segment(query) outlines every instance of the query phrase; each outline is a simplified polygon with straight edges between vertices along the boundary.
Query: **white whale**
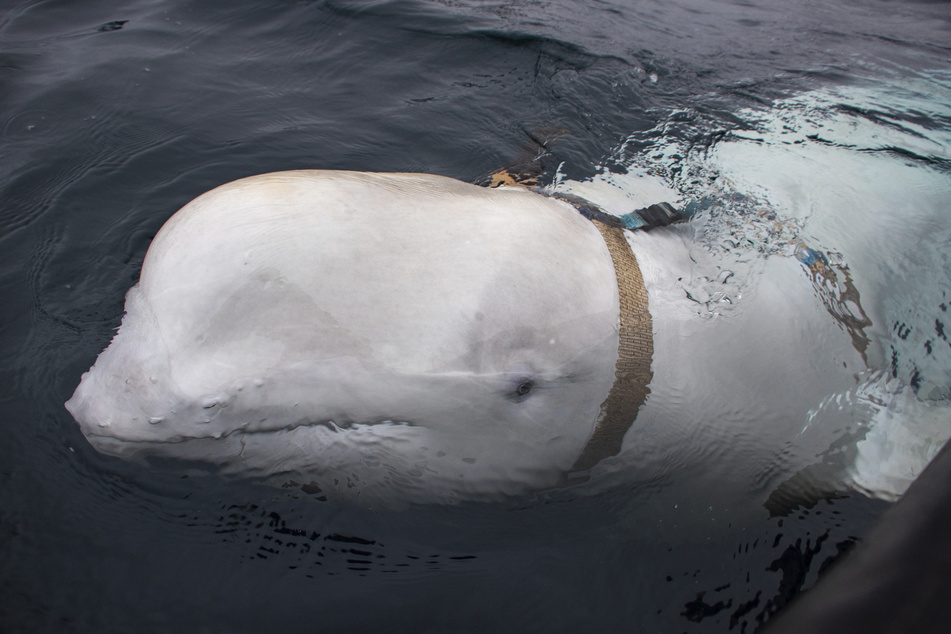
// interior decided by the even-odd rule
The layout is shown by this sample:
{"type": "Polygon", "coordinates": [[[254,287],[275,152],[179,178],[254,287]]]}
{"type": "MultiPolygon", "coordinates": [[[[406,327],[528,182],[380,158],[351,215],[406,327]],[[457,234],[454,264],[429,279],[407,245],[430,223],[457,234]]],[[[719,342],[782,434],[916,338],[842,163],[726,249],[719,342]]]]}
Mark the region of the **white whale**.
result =
{"type": "MultiPolygon", "coordinates": [[[[89,441],[103,453],[144,460],[159,457],[201,461],[224,473],[267,478],[270,482],[372,501],[450,502],[522,494],[564,484],[594,468],[608,474],[634,468],[648,480],[685,466],[705,464],[696,485],[773,488],[829,449],[836,433],[873,415],[877,396],[855,377],[870,364],[852,295],[792,257],[768,257],[751,267],[698,254],[689,226],[634,234],[589,220],[568,202],[519,187],[484,188],[435,175],[297,171],[251,177],[219,187],[188,204],[164,225],[147,252],[139,283],[128,292],[122,326],[66,404],[89,441]]],[[[559,189],[596,200],[604,178],[559,189]]],[[[883,496],[897,495],[926,463],[926,458],[898,485],[880,487],[883,496]]]]}

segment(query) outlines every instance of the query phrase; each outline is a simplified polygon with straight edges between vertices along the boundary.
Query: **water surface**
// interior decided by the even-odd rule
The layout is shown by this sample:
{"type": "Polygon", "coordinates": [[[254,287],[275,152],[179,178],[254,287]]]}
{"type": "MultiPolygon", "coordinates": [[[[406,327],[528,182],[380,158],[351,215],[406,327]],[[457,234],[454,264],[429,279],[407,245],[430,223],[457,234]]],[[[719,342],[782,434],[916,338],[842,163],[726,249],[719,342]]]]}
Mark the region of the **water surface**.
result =
{"type": "MultiPolygon", "coordinates": [[[[0,447],[0,624],[5,631],[427,631],[753,631],[866,533],[888,503],[853,493],[775,517],[761,504],[785,456],[808,452],[797,444],[771,448],[756,434],[687,435],[663,472],[637,472],[637,446],[628,446],[628,463],[585,491],[550,492],[502,503],[390,510],[365,509],[240,481],[148,471],[95,453],[62,405],[120,323],[125,292],[134,284],[150,240],[168,217],[188,200],[222,183],[255,173],[302,168],[429,172],[473,181],[506,164],[535,129],[567,129],[543,159],[548,182],[603,178],[635,199],[629,174],[650,174],[684,202],[704,201],[692,224],[697,260],[726,258],[753,274],[771,257],[786,257],[783,230],[817,248],[842,252],[870,312],[868,362],[849,391],[804,406],[815,429],[839,423],[860,399],[905,434],[903,411],[941,407],[951,383],[947,315],[951,129],[949,8],[943,3],[794,1],[574,2],[234,2],[223,8],[188,2],[11,2],[0,13],[0,264],[3,420],[0,447]],[[742,468],[716,462],[727,443],[749,459],[742,468]],[[782,217],[784,230],[760,221],[762,208],[782,217]],[[761,474],[752,483],[730,474],[761,474]]],[[[700,276],[691,282],[699,313],[730,312],[700,276]]],[[[758,415],[736,403],[740,418],[758,415]]]]}

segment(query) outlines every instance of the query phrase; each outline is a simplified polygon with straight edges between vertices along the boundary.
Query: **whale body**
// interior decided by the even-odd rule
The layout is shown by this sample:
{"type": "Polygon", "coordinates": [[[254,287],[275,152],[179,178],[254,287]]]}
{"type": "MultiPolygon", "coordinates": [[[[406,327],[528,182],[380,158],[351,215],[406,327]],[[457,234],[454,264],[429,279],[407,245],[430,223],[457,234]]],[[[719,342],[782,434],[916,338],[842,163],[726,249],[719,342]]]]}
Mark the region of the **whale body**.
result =
{"type": "Polygon", "coordinates": [[[284,476],[329,487],[398,490],[399,497],[448,500],[518,492],[554,485],[570,470],[591,435],[614,379],[618,347],[619,294],[611,257],[599,230],[567,203],[520,188],[488,189],[435,175],[297,171],[251,177],[221,186],[186,205],[163,226],[146,253],[139,283],[128,292],[121,328],[65,405],[98,450],[123,457],[159,455],[206,460],[226,472],[284,476]]]}
{"type": "MultiPolygon", "coordinates": [[[[924,404],[880,369],[882,353],[865,331],[882,317],[867,309],[870,288],[853,283],[848,267],[796,241],[780,220],[752,214],[746,222],[764,230],[760,255],[712,248],[707,244],[759,241],[747,228],[728,224],[705,243],[691,224],[644,233],[609,229],[579,213],[578,201],[602,199],[601,210],[620,215],[612,174],[582,182],[562,181],[544,193],[520,187],[486,188],[432,175],[295,170],[255,176],[224,185],[195,199],[168,220],[150,246],[118,332],[65,404],[92,445],[101,452],[152,464],[156,458],[283,486],[372,502],[453,502],[519,495],[592,479],[608,487],[677,476],[695,483],[696,495],[769,495],[774,507],[795,506],[802,490],[819,495],[850,487],[890,500],[901,494],[948,435],[944,431],[908,437],[908,422],[942,417],[943,408],[924,404]]],[[[664,193],[631,171],[624,189],[653,197],[664,193]]]]}

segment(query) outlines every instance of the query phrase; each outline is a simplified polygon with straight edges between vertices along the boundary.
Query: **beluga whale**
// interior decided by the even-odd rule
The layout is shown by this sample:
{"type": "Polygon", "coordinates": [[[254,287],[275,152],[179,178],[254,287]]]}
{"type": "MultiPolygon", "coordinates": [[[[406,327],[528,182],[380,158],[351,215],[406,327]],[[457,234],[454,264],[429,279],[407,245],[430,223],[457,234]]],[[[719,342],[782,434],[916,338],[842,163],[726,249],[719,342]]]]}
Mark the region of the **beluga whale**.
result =
{"type": "Polygon", "coordinates": [[[216,188],[186,205],[166,222],[149,246],[138,283],[128,292],[121,327],[65,404],[92,445],[102,452],[126,458],[172,457],[207,462],[220,471],[301,484],[307,491],[346,492],[363,497],[446,502],[514,495],[558,485],[620,451],[622,440],[650,390],[653,334],[647,296],[636,258],[617,225],[589,220],[572,203],[518,186],[488,188],[434,175],[316,171],[279,172],[249,177],[216,188]]]}
{"type": "MultiPolygon", "coordinates": [[[[758,497],[772,513],[849,488],[890,500],[900,495],[948,437],[941,382],[901,382],[899,370],[917,360],[906,350],[881,346],[884,303],[867,279],[854,277],[847,258],[753,198],[728,188],[718,195],[729,204],[655,202],[676,193],[634,169],[531,187],[501,172],[486,187],[428,174],[303,170],[256,175],[222,185],[188,203],[165,223],[149,246],[138,283],[128,291],[121,327],[65,405],[98,451],[149,465],[159,463],[257,480],[324,498],[355,499],[372,504],[439,503],[507,499],[545,491],[590,493],[640,482],[690,481],[695,495],[758,497]]],[[[846,250],[855,261],[869,263],[861,244],[846,250]]]]}

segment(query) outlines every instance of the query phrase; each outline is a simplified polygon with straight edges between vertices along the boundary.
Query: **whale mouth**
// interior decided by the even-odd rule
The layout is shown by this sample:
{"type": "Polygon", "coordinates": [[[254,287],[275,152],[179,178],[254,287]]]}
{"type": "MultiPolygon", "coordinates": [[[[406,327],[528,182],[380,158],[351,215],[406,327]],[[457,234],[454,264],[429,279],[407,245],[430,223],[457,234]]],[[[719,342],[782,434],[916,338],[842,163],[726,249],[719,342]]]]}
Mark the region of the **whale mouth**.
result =
{"type": "Polygon", "coordinates": [[[365,421],[346,421],[328,420],[316,422],[304,422],[277,428],[251,429],[243,427],[224,432],[210,433],[202,435],[171,435],[165,438],[124,438],[114,435],[84,431],[84,436],[96,449],[112,455],[127,455],[130,451],[109,451],[109,448],[136,448],[134,452],[145,451],[150,447],[158,448],[168,445],[182,445],[188,443],[197,443],[205,441],[223,441],[240,439],[242,437],[263,437],[269,435],[275,436],[298,430],[322,428],[334,433],[373,428],[417,428],[422,426],[417,423],[397,418],[384,418],[384,419],[365,421]]]}

